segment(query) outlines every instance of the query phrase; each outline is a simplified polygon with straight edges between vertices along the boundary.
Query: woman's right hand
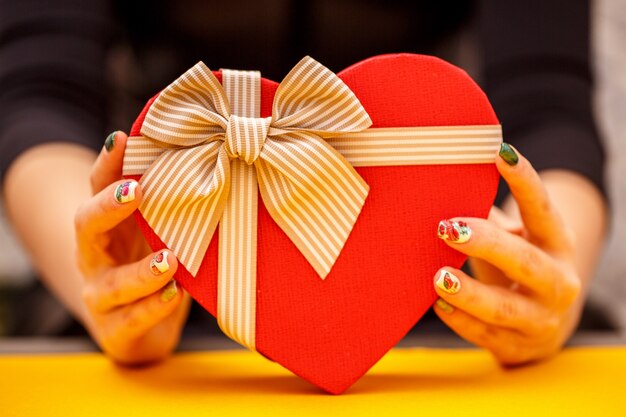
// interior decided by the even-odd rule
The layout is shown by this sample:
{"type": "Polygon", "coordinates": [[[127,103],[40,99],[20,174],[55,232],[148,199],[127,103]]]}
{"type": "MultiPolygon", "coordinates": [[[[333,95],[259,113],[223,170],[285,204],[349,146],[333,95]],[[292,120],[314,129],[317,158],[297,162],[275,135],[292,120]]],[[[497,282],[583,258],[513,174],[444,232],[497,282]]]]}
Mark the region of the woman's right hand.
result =
{"type": "Polygon", "coordinates": [[[159,360],[169,355],[176,348],[188,311],[189,297],[177,288],[172,278],[178,266],[177,258],[168,249],[151,253],[131,215],[137,209],[142,197],[140,185],[134,180],[121,180],[122,162],[127,136],[117,131],[113,137],[109,137],[94,165],[91,174],[91,183],[94,196],[79,207],[75,219],[77,239],[77,262],[84,277],[83,298],[88,316],[85,323],[95,340],[110,357],[119,363],[136,364],[159,360]]]}

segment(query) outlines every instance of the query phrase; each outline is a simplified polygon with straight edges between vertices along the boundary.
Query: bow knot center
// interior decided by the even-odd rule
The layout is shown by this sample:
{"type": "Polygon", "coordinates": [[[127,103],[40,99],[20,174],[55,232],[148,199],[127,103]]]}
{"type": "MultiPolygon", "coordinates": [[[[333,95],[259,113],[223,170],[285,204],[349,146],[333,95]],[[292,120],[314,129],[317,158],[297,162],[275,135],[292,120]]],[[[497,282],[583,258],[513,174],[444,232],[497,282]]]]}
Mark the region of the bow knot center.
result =
{"type": "Polygon", "coordinates": [[[264,145],[272,119],[271,117],[263,118],[254,118],[231,115],[229,118],[225,138],[226,151],[231,159],[240,159],[246,162],[248,165],[252,165],[259,156],[264,145]]]}

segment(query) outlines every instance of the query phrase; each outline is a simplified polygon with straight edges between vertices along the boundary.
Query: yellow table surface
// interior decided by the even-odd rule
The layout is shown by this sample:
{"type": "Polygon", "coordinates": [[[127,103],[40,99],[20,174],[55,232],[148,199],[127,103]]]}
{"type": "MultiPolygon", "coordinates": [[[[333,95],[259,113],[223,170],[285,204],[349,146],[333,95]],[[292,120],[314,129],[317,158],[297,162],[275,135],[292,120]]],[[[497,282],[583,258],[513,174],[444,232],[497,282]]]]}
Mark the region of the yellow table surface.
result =
{"type": "Polygon", "coordinates": [[[328,395],[257,354],[242,350],[181,353],[158,365],[141,369],[128,369],[114,365],[104,356],[96,353],[18,356],[12,355],[0,356],[0,416],[100,416],[115,417],[138,416],[232,416],[236,415],[265,416],[344,416],[348,415],[475,416],[626,416],[626,347],[570,347],[550,361],[515,369],[501,369],[487,352],[473,349],[430,349],[420,348],[394,349],[348,391],[340,396],[328,395]]]}

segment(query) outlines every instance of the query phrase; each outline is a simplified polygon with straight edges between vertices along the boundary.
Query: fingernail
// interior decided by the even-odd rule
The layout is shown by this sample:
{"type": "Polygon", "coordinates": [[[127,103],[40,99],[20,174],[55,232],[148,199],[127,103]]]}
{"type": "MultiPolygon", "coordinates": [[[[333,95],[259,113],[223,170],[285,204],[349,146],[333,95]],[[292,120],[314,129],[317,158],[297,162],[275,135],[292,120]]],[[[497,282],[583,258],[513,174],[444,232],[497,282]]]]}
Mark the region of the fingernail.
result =
{"type": "Polygon", "coordinates": [[[178,290],[177,291],[176,281],[172,280],[164,287],[161,293],[160,299],[164,302],[168,302],[175,298],[177,294],[178,290]]]}
{"type": "Polygon", "coordinates": [[[116,200],[120,203],[125,203],[135,200],[135,190],[138,184],[136,181],[127,181],[119,185],[118,186],[115,191],[115,196],[116,200]]]}
{"type": "Polygon", "coordinates": [[[448,314],[454,312],[454,307],[448,303],[448,302],[441,298],[440,298],[436,300],[435,304],[443,311],[448,314]]]}
{"type": "Polygon", "coordinates": [[[109,134],[105,140],[104,145],[104,146],[108,153],[109,152],[114,148],[115,143],[115,139],[117,132],[118,131],[115,131],[110,134],[109,134]]]}
{"type": "Polygon", "coordinates": [[[152,259],[150,265],[151,270],[154,275],[159,275],[169,270],[169,266],[167,258],[169,252],[165,251],[161,251],[161,252],[155,255],[152,259]]]}
{"type": "Polygon", "coordinates": [[[464,243],[468,241],[471,237],[472,233],[471,229],[466,223],[462,221],[457,221],[443,220],[439,222],[437,233],[439,238],[450,241],[456,243],[464,243]]]}
{"type": "Polygon", "coordinates": [[[439,275],[435,284],[441,289],[446,292],[450,294],[456,294],[460,289],[461,284],[458,278],[453,274],[443,269],[441,269],[439,275]]]}
{"type": "Polygon", "coordinates": [[[508,165],[513,166],[517,165],[519,158],[517,154],[511,146],[507,143],[503,142],[501,145],[499,152],[499,155],[508,165]]]}

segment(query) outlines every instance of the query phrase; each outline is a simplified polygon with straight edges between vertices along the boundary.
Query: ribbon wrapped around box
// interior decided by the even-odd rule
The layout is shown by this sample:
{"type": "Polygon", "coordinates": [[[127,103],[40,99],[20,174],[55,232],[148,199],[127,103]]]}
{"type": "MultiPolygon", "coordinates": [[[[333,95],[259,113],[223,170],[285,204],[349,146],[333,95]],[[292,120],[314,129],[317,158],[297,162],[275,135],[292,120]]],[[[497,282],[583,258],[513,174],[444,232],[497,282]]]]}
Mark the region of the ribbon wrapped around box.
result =
{"type": "Polygon", "coordinates": [[[280,84],[261,78],[259,72],[226,70],[213,73],[200,62],[148,102],[132,128],[124,159],[124,177],[139,179],[144,195],[136,219],[153,250],[168,247],[181,261],[175,279],[216,318],[224,333],[243,345],[257,351],[331,393],[342,393],[404,336],[436,299],[431,282],[437,269],[445,265],[460,267],[465,257],[436,239],[438,220],[454,216],[486,217],[493,201],[499,178],[493,162],[502,139],[499,123],[484,93],[463,71],[436,58],[409,54],[372,57],[336,75],[308,56],[298,63],[280,84]]]}

